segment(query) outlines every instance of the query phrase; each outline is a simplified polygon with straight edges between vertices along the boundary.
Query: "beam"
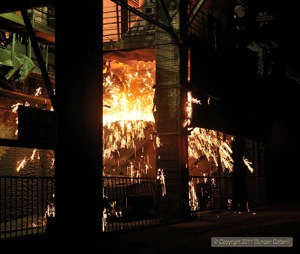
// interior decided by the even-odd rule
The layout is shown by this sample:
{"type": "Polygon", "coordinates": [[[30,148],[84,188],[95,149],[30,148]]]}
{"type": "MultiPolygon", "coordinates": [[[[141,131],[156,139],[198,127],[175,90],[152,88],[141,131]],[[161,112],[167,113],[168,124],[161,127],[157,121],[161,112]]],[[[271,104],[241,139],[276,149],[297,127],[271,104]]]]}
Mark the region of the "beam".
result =
{"type": "Polygon", "coordinates": [[[162,6],[168,20],[168,24],[170,24],[172,19],[170,15],[166,5],[164,1],[165,0],[160,0],[160,2],[162,6]]]}
{"type": "Polygon", "coordinates": [[[176,43],[177,43],[180,41],[176,34],[171,26],[168,26],[160,22],[155,19],[151,18],[149,15],[145,14],[142,12],[122,1],[118,0],[110,0],[118,5],[119,5],[133,13],[149,22],[166,31],[173,37],[176,43]]]}
{"type": "Polygon", "coordinates": [[[0,146],[24,148],[33,148],[51,150],[55,150],[56,145],[55,143],[47,142],[35,142],[29,141],[31,142],[11,139],[0,138],[0,146]]]}
{"type": "Polygon", "coordinates": [[[22,8],[21,12],[31,41],[39,66],[40,70],[41,70],[45,85],[54,110],[56,109],[55,101],[55,97],[51,83],[48,73],[46,69],[46,66],[41,53],[35,33],[32,26],[27,10],[23,9],[22,8]]]}
{"type": "Polygon", "coordinates": [[[199,0],[192,10],[191,11],[187,19],[186,27],[189,27],[192,22],[196,16],[197,14],[198,13],[205,2],[205,0],[199,0]]]}
{"type": "Polygon", "coordinates": [[[11,12],[19,11],[23,9],[28,9],[36,7],[49,5],[55,3],[55,0],[2,0],[0,6],[0,13],[4,13],[11,12]]]}

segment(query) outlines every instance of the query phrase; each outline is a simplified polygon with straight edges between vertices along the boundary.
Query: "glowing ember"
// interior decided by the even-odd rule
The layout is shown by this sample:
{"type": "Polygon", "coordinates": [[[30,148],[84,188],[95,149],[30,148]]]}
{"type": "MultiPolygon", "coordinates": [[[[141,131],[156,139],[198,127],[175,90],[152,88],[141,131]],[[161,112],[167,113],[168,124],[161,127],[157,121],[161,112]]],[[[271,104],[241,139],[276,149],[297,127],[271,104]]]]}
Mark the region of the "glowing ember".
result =
{"type": "Polygon", "coordinates": [[[191,124],[192,114],[192,104],[195,103],[200,103],[200,101],[196,101],[194,98],[193,100],[192,93],[190,92],[187,93],[187,97],[186,114],[186,118],[184,122],[183,123],[183,128],[187,127],[191,124]]]}
{"type": "Polygon", "coordinates": [[[252,163],[253,162],[250,162],[244,155],[243,157],[243,161],[244,163],[247,167],[250,172],[253,173],[253,169],[254,170],[252,166],[251,167],[252,163]]]}
{"type": "Polygon", "coordinates": [[[18,172],[22,169],[24,168],[28,161],[28,160],[33,161],[34,161],[35,157],[36,158],[39,160],[40,158],[38,152],[38,150],[37,149],[33,149],[32,154],[29,158],[26,157],[20,161],[17,162],[17,167],[16,171],[18,172]]]}
{"type": "Polygon", "coordinates": [[[157,179],[161,181],[160,182],[162,189],[162,196],[165,196],[167,194],[166,191],[165,177],[166,175],[164,173],[163,169],[158,169],[157,172],[157,179]]]}
{"type": "Polygon", "coordinates": [[[37,96],[41,95],[42,91],[42,89],[40,86],[38,89],[37,87],[35,94],[33,95],[37,96]]]}
{"type": "Polygon", "coordinates": [[[196,194],[196,191],[195,184],[191,179],[189,182],[189,205],[191,209],[191,211],[195,211],[198,210],[199,205],[198,202],[198,198],[196,194]]]}
{"type": "Polygon", "coordinates": [[[27,161],[25,157],[23,160],[18,162],[17,165],[18,163],[17,170],[16,168],[17,172],[18,172],[25,167],[27,161]]]}

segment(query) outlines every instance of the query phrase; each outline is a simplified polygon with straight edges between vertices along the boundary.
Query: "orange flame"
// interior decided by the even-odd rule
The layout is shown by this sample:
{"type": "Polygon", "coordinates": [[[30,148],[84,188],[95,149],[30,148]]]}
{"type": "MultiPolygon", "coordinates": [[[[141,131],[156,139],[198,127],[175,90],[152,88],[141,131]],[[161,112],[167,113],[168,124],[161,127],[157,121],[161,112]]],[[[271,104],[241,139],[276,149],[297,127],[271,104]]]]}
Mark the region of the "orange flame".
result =
{"type": "Polygon", "coordinates": [[[154,118],[152,112],[152,108],[154,93],[153,87],[154,83],[153,73],[155,73],[155,69],[149,70],[146,64],[139,62],[137,66],[131,68],[127,65],[123,65],[117,76],[110,69],[110,63],[104,71],[104,80],[103,85],[104,89],[103,100],[104,105],[103,114],[103,118],[104,158],[109,159],[115,151],[116,152],[121,148],[133,149],[136,148],[136,141],[145,139],[145,135],[144,131],[147,126],[154,124],[154,118]]]}

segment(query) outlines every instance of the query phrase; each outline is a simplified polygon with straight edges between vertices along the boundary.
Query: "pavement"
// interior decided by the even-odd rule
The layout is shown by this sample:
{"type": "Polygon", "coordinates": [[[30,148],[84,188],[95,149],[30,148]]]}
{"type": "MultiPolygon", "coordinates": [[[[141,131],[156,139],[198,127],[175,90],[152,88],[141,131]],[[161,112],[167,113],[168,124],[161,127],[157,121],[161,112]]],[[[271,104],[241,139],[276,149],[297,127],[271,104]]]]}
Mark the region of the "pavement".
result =
{"type": "Polygon", "coordinates": [[[252,253],[256,254],[261,253],[300,253],[300,203],[282,203],[280,204],[266,204],[258,206],[249,211],[237,212],[229,210],[222,210],[203,213],[192,218],[188,221],[167,225],[141,229],[128,232],[119,232],[105,233],[101,239],[79,240],[70,239],[62,241],[50,240],[44,236],[30,241],[26,240],[20,241],[13,240],[4,242],[0,242],[0,254],[15,253],[83,253],[85,254],[102,252],[115,254],[119,253],[142,254],[197,254],[208,253],[212,254],[217,253],[252,253]]]}

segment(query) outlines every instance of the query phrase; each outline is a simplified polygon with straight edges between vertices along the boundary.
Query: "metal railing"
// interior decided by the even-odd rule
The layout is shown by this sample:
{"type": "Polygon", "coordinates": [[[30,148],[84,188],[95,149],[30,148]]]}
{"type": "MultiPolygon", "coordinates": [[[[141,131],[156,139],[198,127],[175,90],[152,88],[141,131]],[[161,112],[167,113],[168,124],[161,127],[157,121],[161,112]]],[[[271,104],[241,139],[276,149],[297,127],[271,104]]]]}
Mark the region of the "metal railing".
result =
{"type": "Polygon", "coordinates": [[[54,6],[48,5],[49,6],[45,6],[33,8],[28,10],[28,12],[33,21],[40,24],[46,25],[52,28],[55,28],[55,10],[54,6]]]}
{"type": "Polygon", "coordinates": [[[104,207],[103,216],[102,231],[107,232],[130,229],[153,226],[154,225],[160,224],[160,219],[161,217],[159,203],[160,197],[159,199],[157,188],[159,184],[156,179],[121,177],[103,177],[102,182],[104,207]]]}
{"type": "Polygon", "coordinates": [[[0,179],[0,238],[9,238],[18,236],[40,234],[45,233],[47,218],[46,213],[50,212],[51,204],[53,204],[54,186],[54,177],[29,177],[7,176],[2,176],[0,179]]]}
{"type": "MultiPolygon", "coordinates": [[[[168,185],[166,195],[162,195],[162,185],[160,179],[136,178],[120,176],[103,176],[102,181],[104,210],[102,216],[102,232],[123,231],[166,224],[174,223],[179,220],[173,216],[174,208],[178,202],[174,198],[173,194],[168,192],[168,185]]],[[[0,233],[0,238],[10,238],[18,236],[23,236],[41,234],[45,234],[48,217],[55,216],[54,197],[54,177],[20,177],[2,176],[0,179],[0,220],[1,224],[0,233]]],[[[189,176],[189,205],[191,215],[196,215],[204,211],[217,211],[221,209],[231,209],[233,180],[231,176],[222,177],[216,176],[189,176]]],[[[252,176],[247,178],[247,187],[250,206],[258,205],[265,202],[265,177],[252,176]]],[[[168,183],[172,183],[172,179],[168,179],[168,183]]]]}
{"type": "MultiPolygon", "coordinates": [[[[233,179],[230,174],[229,176],[220,177],[218,176],[190,176],[189,185],[189,196],[190,206],[191,212],[198,212],[207,210],[222,209],[233,209],[232,203],[233,197],[233,179]]],[[[245,190],[247,198],[248,208],[259,205],[265,203],[267,199],[266,194],[266,180],[265,176],[249,176],[245,178],[245,190]]]]}

